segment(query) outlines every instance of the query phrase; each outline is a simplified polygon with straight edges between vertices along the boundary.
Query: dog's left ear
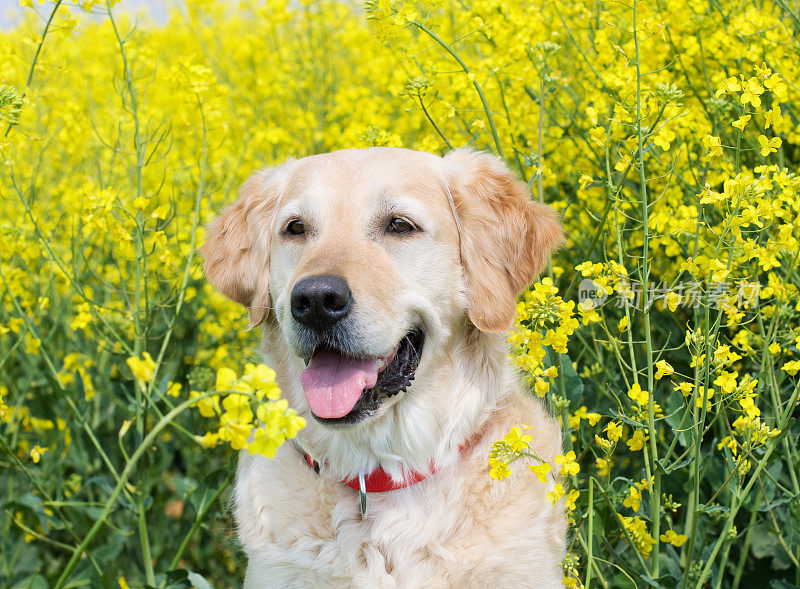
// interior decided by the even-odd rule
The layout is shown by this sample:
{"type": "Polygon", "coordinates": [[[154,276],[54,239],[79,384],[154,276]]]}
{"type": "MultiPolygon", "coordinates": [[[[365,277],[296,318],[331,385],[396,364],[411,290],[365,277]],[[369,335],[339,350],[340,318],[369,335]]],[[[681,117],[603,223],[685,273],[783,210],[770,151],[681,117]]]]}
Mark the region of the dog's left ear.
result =
{"type": "Polygon", "coordinates": [[[530,200],[530,192],[526,184],[522,182],[495,156],[460,147],[443,158],[449,163],[450,187],[460,234],[460,246],[467,290],[468,315],[472,323],[481,331],[496,333],[509,330],[514,320],[517,296],[544,269],[550,252],[563,242],[563,232],[555,211],[546,205],[530,200]]]}

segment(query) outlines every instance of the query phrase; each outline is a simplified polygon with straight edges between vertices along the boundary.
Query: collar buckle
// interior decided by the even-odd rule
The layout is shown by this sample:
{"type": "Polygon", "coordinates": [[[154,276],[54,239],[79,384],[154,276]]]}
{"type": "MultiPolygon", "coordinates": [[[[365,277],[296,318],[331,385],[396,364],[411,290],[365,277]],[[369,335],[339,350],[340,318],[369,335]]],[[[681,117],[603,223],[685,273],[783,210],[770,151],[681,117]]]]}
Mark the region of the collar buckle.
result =
{"type": "Polygon", "coordinates": [[[362,520],[366,519],[367,511],[367,493],[366,488],[365,477],[363,473],[358,475],[359,489],[359,501],[361,517],[362,520]]]}

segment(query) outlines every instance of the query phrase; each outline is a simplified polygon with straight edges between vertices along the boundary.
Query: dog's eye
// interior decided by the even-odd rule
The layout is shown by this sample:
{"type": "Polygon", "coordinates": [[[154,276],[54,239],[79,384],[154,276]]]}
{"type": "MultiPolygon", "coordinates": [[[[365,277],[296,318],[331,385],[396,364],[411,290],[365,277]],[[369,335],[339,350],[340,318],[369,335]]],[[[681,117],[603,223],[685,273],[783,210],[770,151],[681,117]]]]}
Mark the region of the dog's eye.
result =
{"type": "Polygon", "coordinates": [[[304,223],[300,220],[292,220],[286,227],[285,232],[291,235],[301,235],[305,234],[305,227],[304,223]]]}
{"type": "Polygon", "coordinates": [[[410,222],[406,220],[399,217],[396,217],[391,219],[387,228],[388,232],[401,234],[402,233],[408,233],[414,230],[415,228],[410,222]]]}

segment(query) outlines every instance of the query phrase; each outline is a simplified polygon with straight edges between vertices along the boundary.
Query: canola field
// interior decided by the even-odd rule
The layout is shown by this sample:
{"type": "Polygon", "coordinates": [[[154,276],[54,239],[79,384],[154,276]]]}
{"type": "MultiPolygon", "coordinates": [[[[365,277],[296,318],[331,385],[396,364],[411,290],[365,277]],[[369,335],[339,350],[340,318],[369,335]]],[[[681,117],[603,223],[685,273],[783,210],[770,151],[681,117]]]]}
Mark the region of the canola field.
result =
{"type": "MultiPolygon", "coordinates": [[[[1,587],[237,587],[245,567],[227,504],[239,448],[271,456],[305,424],[281,397],[270,368],[259,363],[257,330],[247,331],[247,314],[204,282],[199,254],[204,228],[254,169],[298,157],[349,147],[399,146],[439,153],[468,144],[500,155],[563,219],[568,242],[521,300],[508,348],[521,376],[561,420],[565,441],[553,509],[566,509],[571,527],[563,580],[567,587],[800,588],[800,176],[800,4],[795,0],[514,0],[229,1],[189,0],[175,4],[165,25],[134,14],[124,0],[22,0],[19,24],[0,32],[0,570],[1,587]]],[[[551,465],[515,468],[535,433],[520,425],[494,444],[486,474],[500,486],[507,477],[525,477],[532,487],[554,476],[551,465]]]]}

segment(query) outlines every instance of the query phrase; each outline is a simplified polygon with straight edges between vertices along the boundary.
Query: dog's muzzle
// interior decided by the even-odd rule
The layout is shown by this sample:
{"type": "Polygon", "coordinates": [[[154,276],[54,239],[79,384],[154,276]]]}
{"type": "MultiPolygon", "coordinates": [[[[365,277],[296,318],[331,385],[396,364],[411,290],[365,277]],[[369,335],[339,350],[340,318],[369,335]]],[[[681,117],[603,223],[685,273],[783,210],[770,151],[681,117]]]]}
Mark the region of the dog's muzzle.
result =
{"type": "Polygon", "coordinates": [[[421,359],[424,342],[424,331],[415,328],[403,337],[390,355],[381,358],[349,356],[334,347],[323,345],[317,347],[312,354],[307,367],[301,374],[301,380],[308,405],[316,420],[331,425],[353,424],[358,422],[377,410],[383,400],[404,391],[413,380],[421,359]]]}

